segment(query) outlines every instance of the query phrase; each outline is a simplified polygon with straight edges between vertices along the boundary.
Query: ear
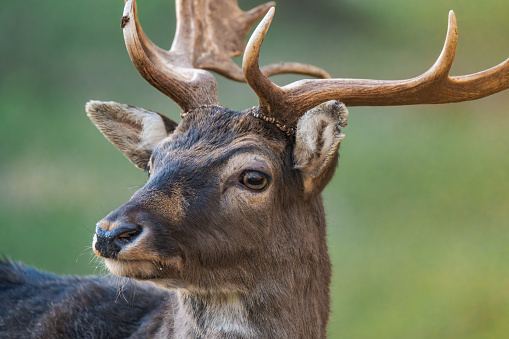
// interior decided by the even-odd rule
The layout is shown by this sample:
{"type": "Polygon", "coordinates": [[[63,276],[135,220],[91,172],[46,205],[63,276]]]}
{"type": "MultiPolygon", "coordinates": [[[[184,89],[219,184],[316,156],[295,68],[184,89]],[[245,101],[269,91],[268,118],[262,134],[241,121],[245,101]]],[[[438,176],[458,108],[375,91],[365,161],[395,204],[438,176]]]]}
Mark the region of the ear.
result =
{"type": "Polygon", "coordinates": [[[341,133],[342,128],[346,126],[347,122],[348,112],[344,104],[337,101],[328,101],[310,110],[300,118],[297,124],[296,138],[296,142],[294,150],[295,168],[299,169],[303,176],[305,193],[314,195],[322,191],[331,179],[334,173],[338,158],[338,148],[345,135],[341,133]]]}
{"type": "Polygon", "coordinates": [[[140,108],[114,102],[89,101],[86,106],[87,115],[108,140],[112,142],[133,164],[142,169],[146,169],[148,163],[152,152],[156,145],[170,134],[175,129],[177,125],[174,121],[159,113],[140,108]]]}

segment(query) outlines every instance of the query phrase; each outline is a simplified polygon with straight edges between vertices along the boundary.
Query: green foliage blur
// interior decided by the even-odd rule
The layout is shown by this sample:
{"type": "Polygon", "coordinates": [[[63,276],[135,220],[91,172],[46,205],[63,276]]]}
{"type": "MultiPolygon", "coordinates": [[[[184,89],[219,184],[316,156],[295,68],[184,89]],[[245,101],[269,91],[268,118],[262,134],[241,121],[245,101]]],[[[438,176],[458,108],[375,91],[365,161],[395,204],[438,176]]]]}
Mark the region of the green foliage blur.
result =
{"type": "MultiPolygon", "coordinates": [[[[329,223],[329,247],[333,259],[332,310],[329,329],[330,338],[508,338],[509,329],[509,90],[488,98],[469,103],[416,107],[352,108],[336,176],[324,194],[329,223]]],[[[179,108],[147,83],[137,74],[125,50],[120,23],[123,1],[88,0],[84,1],[0,1],[0,242],[0,253],[29,265],[61,274],[98,274],[104,271],[91,253],[90,247],[96,222],[127,200],[147,179],[91,125],[83,110],[87,100],[112,100],[162,112],[178,120],[179,108]]],[[[280,0],[272,26],[262,48],[261,63],[296,61],[311,63],[326,69],[335,77],[393,79],[414,77],[430,67],[440,52],[446,33],[448,10],[456,10],[460,35],[453,75],[474,73],[493,66],[509,57],[509,2],[505,0],[439,0],[417,1],[393,0],[280,0]]],[[[169,48],[175,30],[173,2],[139,0],[140,19],[148,35],[160,46],[169,48]]],[[[248,86],[218,77],[221,103],[238,110],[258,104],[248,86]]],[[[296,76],[278,76],[273,80],[282,85],[300,78],[296,76]]],[[[253,0],[239,2],[245,11],[261,3],[253,0]]]]}

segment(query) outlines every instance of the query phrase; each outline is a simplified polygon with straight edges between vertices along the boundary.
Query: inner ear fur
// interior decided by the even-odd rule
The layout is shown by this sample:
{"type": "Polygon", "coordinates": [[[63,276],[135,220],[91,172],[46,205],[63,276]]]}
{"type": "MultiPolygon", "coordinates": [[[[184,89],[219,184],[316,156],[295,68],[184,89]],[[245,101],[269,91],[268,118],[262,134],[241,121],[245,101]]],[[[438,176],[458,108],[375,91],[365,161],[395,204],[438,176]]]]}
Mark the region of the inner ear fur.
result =
{"type": "Polygon", "coordinates": [[[338,148],[345,135],[340,132],[347,124],[348,112],[345,105],[337,101],[332,100],[321,104],[310,110],[300,118],[297,124],[296,135],[296,141],[294,150],[295,168],[300,170],[302,174],[304,182],[304,189],[306,194],[314,194],[322,191],[331,179],[334,173],[338,158],[338,148]]]}
{"type": "Polygon", "coordinates": [[[177,123],[162,114],[141,108],[119,103],[113,102],[89,101],[86,106],[87,115],[108,140],[114,144],[135,166],[142,169],[146,169],[149,160],[152,152],[156,145],[175,130],[177,123]]]}

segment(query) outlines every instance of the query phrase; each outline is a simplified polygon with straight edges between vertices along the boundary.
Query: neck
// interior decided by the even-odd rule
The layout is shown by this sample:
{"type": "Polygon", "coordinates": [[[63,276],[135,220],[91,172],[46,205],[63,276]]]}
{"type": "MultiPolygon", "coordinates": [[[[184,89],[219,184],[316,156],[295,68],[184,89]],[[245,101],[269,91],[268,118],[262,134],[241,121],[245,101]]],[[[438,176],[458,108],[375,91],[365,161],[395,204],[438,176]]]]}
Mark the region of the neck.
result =
{"type": "Polygon", "coordinates": [[[246,294],[233,292],[203,293],[192,293],[182,290],[176,291],[177,301],[174,313],[174,333],[176,338],[304,338],[326,338],[326,321],[320,311],[324,306],[318,297],[320,291],[313,291],[315,284],[308,280],[298,288],[293,282],[294,288],[288,289],[287,284],[274,281],[260,286],[256,290],[246,294]]]}
{"type": "Polygon", "coordinates": [[[256,338],[259,334],[249,319],[248,312],[243,295],[234,292],[202,293],[193,293],[183,290],[177,290],[177,303],[175,315],[175,338],[256,338]]]}

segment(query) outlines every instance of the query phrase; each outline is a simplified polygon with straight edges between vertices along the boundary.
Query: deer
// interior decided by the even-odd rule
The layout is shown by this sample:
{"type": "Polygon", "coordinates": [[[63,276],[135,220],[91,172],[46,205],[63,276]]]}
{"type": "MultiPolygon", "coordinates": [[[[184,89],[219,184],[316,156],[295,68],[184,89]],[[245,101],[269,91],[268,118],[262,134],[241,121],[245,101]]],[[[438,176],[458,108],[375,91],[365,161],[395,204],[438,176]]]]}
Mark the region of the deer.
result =
{"type": "Polygon", "coordinates": [[[148,181],[124,204],[97,223],[92,248],[113,275],[118,276],[124,286],[122,298],[109,277],[60,277],[5,260],[0,263],[0,337],[8,338],[326,338],[329,315],[331,267],[326,240],[326,221],[321,193],[334,175],[348,117],[348,106],[384,106],[451,103],[479,99],[509,88],[509,59],[490,69],[472,75],[450,76],[458,35],[454,12],[450,12],[446,40],[440,56],[428,71],[414,78],[402,80],[335,79],[319,67],[297,63],[282,63],[259,67],[259,56],[262,43],[275,13],[274,3],[269,2],[244,13],[234,0],[176,0],[177,28],[171,50],[160,49],[144,34],[138,19],[135,0],[126,0],[121,24],[127,49],[134,66],[149,83],[178,104],[182,111],[179,123],[158,112],[115,102],[91,101],[86,104],[87,114],[103,135],[137,167],[148,173],[148,181]],[[216,79],[209,71],[249,85],[258,97],[259,105],[242,111],[233,111],[219,104],[216,79]],[[298,81],[282,87],[269,80],[269,75],[295,73],[319,78],[298,81]],[[246,45],[247,32],[261,18],[260,22],[246,45]],[[234,63],[230,57],[243,55],[242,68],[234,63]]]}

